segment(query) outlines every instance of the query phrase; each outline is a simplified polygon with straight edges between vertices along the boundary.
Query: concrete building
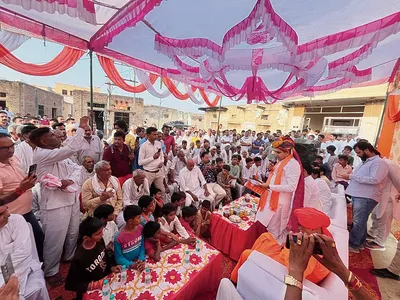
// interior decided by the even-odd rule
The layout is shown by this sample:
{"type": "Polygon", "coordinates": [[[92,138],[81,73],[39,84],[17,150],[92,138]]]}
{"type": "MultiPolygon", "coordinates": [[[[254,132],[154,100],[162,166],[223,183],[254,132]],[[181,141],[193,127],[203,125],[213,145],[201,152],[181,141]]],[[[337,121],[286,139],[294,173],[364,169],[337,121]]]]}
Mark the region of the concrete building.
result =
{"type": "Polygon", "coordinates": [[[27,114],[34,116],[40,115],[41,116],[46,115],[52,118],[62,114],[63,101],[63,97],[51,91],[42,89],[19,81],[14,81],[0,80],[0,106],[5,107],[9,107],[9,110],[15,113],[18,113],[23,116],[27,114]]]}
{"type": "Polygon", "coordinates": [[[159,129],[165,123],[169,122],[178,121],[184,122],[185,125],[191,126],[197,129],[201,129],[204,128],[204,114],[198,114],[180,111],[172,108],[162,107],[155,105],[144,105],[144,125],[149,126],[155,126],[159,129]]]}
{"type": "MultiPolygon", "coordinates": [[[[235,129],[239,130],[246,129],[250,129],[258,131],[264,131],[268,130],[275,131],[279,128],[283,132],[287,132],[291,130],[300,130],[304,128],[309,127],[314,130],[318,129],[326,133],[338,133],[345,134],[350,133],[367,139],[372,142],[376,140],[383,111],[386,94],[387,84],[376,86],[355,88],[342,90],[334,93],[318,96],[311,98],[305,97],[285,100],[273,105],[257,104],[234,106],[225,106],[221,108],[220,121],[222,128],[235,129]]],[[[216,129],[218,122],[219,107],[213,108],[201,108],[199,109],[205,111],[204,120],[205,129],[210,128],[216,129]]]]}
{"type": "MultiPolygon", "coordinates": [[[[130,125],[134,124],[136,125],[144,123],[144,100],[141,98],[135,97],[137,98],[115,95],[108,96],[108,94],[100,93],[94,93],[93,109],[95,116],[95,121],[98,129],[107,131],[113,129],[113,123],[118,120],[124,120],[130,125]]],[[[73,90],[72,93],[73,109],[72,114],[75,118],[79,118],[82,116],[87,115],[90,108],[90,92],[81,90],[73,90]]]]}

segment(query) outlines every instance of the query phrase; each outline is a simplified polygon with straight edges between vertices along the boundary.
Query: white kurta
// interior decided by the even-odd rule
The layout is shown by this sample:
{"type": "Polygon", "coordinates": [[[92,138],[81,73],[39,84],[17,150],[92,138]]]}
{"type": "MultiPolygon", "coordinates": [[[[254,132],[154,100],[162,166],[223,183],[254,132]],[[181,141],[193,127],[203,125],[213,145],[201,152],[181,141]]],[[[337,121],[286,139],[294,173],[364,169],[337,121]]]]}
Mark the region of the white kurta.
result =
{"type": "Polygon", "coordinates": [[[179,175],[180,185],[182,190],[185,192],[189,191],[199,197],[203,194],[204,196],[204,191],[203,187],[206,183],[205,179],[200,169],[196,166],[194,166],[194,168],[190,171],[186,168],[182,169],[179,175]]]}
{"type": "Polygon", "coordinates": [[[22,170],[27,174],[28,174],[29,168],[33,163],[33,149],[29,144],[24,141],[18,145],[15,149],[14,155],[20,160],[22,170]]]}
{"type": "MultiPolygon", "coordinates": [[[[283,172],[280,185],[275,185],[276,177],[276,171],[271,179],[270,190],[279,192],[279,204],[276,212],[269,210],[271,194],[270,192],[268,196],[266,205],[263,211],[257,211],[256,220],[260,221],[276,239],[279,243],[283,243],[286,238],[285,230],[287,225],[290,214],[293,195],[297,187],[301,173],[301,169],[299,164],[295,158],[292,158],[283,169],[283,172]]],[[[276,170],[281,162],[281,161],[276,164],[276,170]]]]}
{"type": "MultiPolygon", "coordinates": [[[[20,299],[36,299],[45,300],[50,298],[47,292],[40,262],[32,257],[32,251],[33,243],[31,239],[31,232],[25,220],[21,215],[11,214],[7,224],[0,229],[0,261],[4,261],[9,252],[10,253],[15,272],[19,279],[20,289],[20,299]],[[31,281],[35,281],[35,286],[32,286],[31,281]],[[41,280],[37,280],[41,277],[41,280]]],[[[4,284],[3,276],[1,274],[0,279],[0,287],[4,284]]]]}
{"type": "Polygon", "coordinates": [[[150,195],[150,191],[148,182],[147,178],[145,178],[143,184],[139,186],[136,185],[133,178],[129,178],[131,179],[126,180],[122,187],[123,197],[123,203],[124,207],[128,205],[138,205],[138,201],[141,196],[146,195],[150,195]]]}
{"type": "MultiPolygon", "coordinates": [[[[83,139],[83,129],[79,128],[74,136],[67,145],[58,149],[46,149],[37,147],[34,151],[33,163],[38,165],[37,166],[36,174],[39,182],[43,176],[49,173],[57,177],[62,180],[71,180],[78,184],[81,178],[81,167],[73,163],[69,158],[79,150],[83,139]]],[[[75,193],[69,193],[65,192],[60,189],[51,190],[42,185],[41,186],[41,196],[39,204],[41,210],[46,209],[48,210],[73,205],[76,199],[75,193]]]]}
{"type": "Polygon", "coordinates": [[[332,205],[331,192],[329,185],[326,182],[326,181],[320,178],[318,178],[314,180],[317,184],[319,189],[319,193],[322,206],[322,211],[326,214],[328,214],[331,210],[332,205]]]}
{"type": "Polygon", "coordinates": [[[322,205],[320,199],[320,194],[319,190],[318,185],[315,181],[311,176],[307,176],[306,178],[305,176],[305,181],[304,202],[304,207],[309,207],[317,209],[321,211],[322,211],[322,205]]]}

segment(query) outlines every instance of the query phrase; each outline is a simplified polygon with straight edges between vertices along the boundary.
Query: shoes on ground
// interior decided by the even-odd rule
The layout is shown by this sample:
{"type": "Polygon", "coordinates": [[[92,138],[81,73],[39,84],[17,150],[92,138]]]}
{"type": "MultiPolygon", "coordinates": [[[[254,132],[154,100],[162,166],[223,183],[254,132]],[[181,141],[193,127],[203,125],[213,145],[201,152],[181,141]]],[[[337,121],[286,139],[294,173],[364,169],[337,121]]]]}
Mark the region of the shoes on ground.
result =
{"type": "Polygon", "coordinates": [[[400,276],[395,274],[391,272],[387,269],[386,268],[384,269],[371,269],[370,272],[371,273],[376,276],[378,277],[392,279],[399,281],[400,281],[400,276]]]}
{"type": "Polygon", "coordinates": [[[366,248],[370,250],[377,251],[385,251],[386,249],[385,247],[381,246],[376,243],[372,241],[367,241],[365,245],[365,249],[366,248]]]}
{"type": "Polygon", "coordinates": [[[356,248],[349,247],[349,252],[356,253],[360,253],[360,250],[356,248]]]}

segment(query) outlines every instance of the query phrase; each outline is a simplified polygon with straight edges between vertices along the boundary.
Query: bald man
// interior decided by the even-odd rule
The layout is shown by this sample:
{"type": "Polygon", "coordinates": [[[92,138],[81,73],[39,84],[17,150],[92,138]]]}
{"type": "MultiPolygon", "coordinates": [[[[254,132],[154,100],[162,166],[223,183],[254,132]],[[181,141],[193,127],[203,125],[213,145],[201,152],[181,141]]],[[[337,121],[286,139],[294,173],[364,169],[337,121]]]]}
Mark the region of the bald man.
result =
{"type": "Polygon", "coordinates": [[[186,166],[180,171],[179,175],[179,179],[181,190],[186,193],[186,199],[185,206],[189,206],[193,203],[198,208],[202,201],[207,199],[213,204],[215,201],[216,194],[207,188],[207,184],[203,175],[199,167],[195,166],[193,159],[189,159],[186,166]]]}

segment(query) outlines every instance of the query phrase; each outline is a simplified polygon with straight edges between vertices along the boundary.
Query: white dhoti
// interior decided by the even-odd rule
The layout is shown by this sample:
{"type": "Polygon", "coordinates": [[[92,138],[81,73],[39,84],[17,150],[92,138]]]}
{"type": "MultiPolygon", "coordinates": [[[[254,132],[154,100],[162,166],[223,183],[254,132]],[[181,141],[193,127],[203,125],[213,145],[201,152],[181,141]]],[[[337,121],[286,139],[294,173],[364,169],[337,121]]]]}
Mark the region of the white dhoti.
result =
{"type": "Polygon", "coordinates": [[[371,214],[372,224],[371,228],[368,230],[368,234],[372,237],[374,242],[379,245],[383,247],[385,244],[391,230],[392,223],[393,219],[393,201],[390,197],[383,212],[381,207],[380,207],[383,202],[380,202],[374,209],[371,214]]]}
{"type": "Polygon", "coordinates": [[[25,288],[25,291],[24,296],[26,300],[48,300],[50,299],[44,278],[43,270],[39,269],[35,271],[31,271],[31,272],[28,276],[25,288]]]}
{"type": "Polygon", "coordinates": [[[190,191],[198,198],[198,201],[195,201],[189,193],[185,193],[186,195],[185,207],[186,206],[194,205],[197,208],[199,208],[203,200],[208,200],[211,202],[211,206],[213,206],[215,201],[215,193],[209,189],[210,190],[208,190],[210,194],[207,196],[204,195],[205,190],[202,188],[200,188],[194,191],[190,191]]]}
{"type": "Polygon", "coordinates": [[[64,260],[72,260],[75,253],[79,230],[80,212],[79,202],[76,202],[72,205],[49,210],[42,210],[41,213],[42,228],[45,235],[44,246],[44,251],[43,255],[44,259],[44,269],[46,277],[52,276],[58,273],[61,256],[64,249],[64,260]]]}
{"type": "Polygon", "coordinates": [[[211,211],[212,210],[214,210],[218,205],[221,201],[223,199],[226,197],[226,192],[219,184],[215,183],[207,183],[207,188],[210,194],[214,200],[212,203],[211,211]]]}
{"type": "Polygon", "coordinates": [[[164,200],[163,199],[164,204],[169,203],[171,202],[171,198],[172,194],[179,191],[179,187],[178,183],[174,182],[175,183],[169,184],[167,185],[169,190],[169,193],[166,193],[166,196],[164,200]]]}

